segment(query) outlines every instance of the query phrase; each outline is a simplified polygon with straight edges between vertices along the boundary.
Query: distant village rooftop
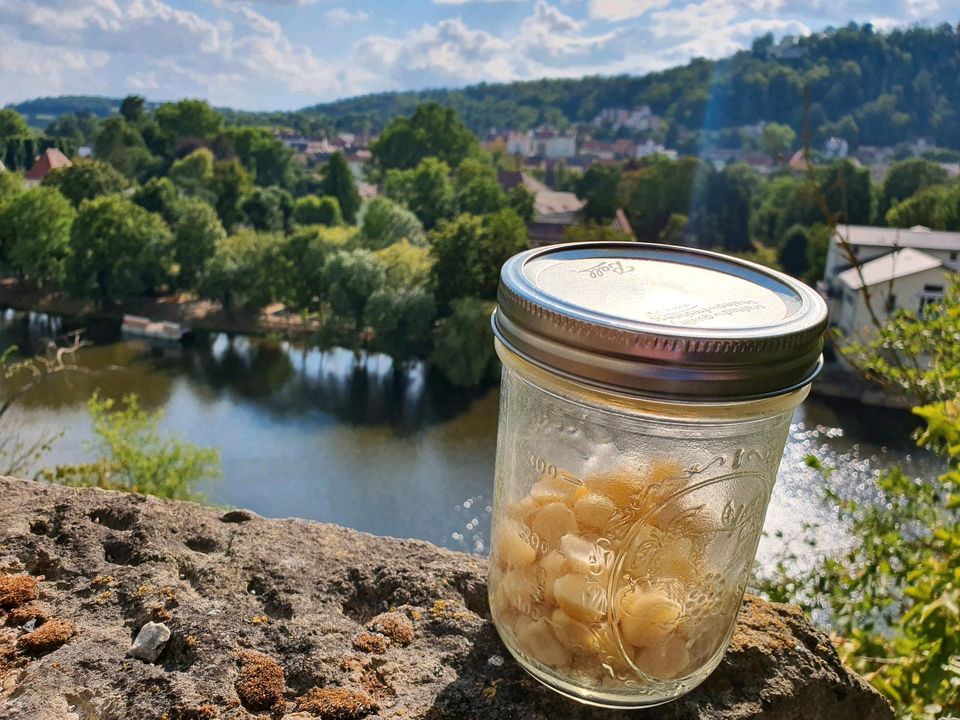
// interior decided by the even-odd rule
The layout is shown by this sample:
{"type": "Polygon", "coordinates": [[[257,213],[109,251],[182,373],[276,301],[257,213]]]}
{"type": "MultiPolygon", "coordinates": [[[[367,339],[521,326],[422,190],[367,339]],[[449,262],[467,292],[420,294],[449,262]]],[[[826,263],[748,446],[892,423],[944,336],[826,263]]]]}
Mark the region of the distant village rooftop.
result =
{"type": "Polygon", "coordinates": [[[39,155],[30,169],[25,174],[24,178],[28,181],[39,182],[51,171],[58,168],[71,166],[72,162],[59,150],[55,148],[48,148],[39,155]]]}

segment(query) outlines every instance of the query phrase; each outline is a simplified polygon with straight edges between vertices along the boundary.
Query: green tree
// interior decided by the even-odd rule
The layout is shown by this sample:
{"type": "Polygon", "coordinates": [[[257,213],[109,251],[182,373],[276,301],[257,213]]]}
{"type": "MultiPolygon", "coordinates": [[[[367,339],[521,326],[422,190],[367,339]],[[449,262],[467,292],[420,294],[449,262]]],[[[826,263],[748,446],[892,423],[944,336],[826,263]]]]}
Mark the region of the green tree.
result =
{"type": "Polygon", "coordinates": [[[618,188],[621,177],[621,167],[614,165],[604,165],[594,164],[579,179],[576,184],[576,195],[586,203],[581,212],[584,218],[590,221],[600,223],[612,221],[619,206],[618,195],[618,188]]]}
{"type": "Polygon", "coordinates": [[[172,180],[166,177],[160,177],[151,179],[141,186],[137,188],[131,196],[133,202],[150,212],[160,214],[169,225],[174,225],[179,218],[181,201],[179,190],[172,180]]]}
{"type": "Polygon", "coordinates": [[[948,175],[946,171],[941,165],[922,158],[911,158],[894,163],[890,166],[883,184],[883,198],[884,202],[882,210],[884,213],[898,203],[909,198],[919,191],[929,186],[947,183],[948,175]]]}
{"type": "Polygon", "coordinates": [[[195,99],[186,99],[175,102],[162,104],[155,112],[154,118],[162,131],[176,139],[187,138],[211,139],[221,131],[224,120],[222,115],[209,106],[206,101],[195,99]]]}
{"type": "Polygon", "coordinates": [[[750,218],[750,237],[768,247],[778,247],[787,229],[794,225],[806,226],[829,221],[824,216],[823,210],[816,201],[816,194],[820,190],[805,179],[801,180],[788,176],[781,176],[769,181],[763,189],[757,206],[750,218]]]}
{"type": "Polygon", "coordinates": [[[491,299],[495,298],[501,265],[513,255],[528,247],[526,228],[522,220],[511,210],[507,209],[493,215],[479,216],[464,214],[442,225],[430,234],[431,252],[434,259],[434,278],[435,294],[441,311],[447,308],[455,298],[470,296],[491,299]]]}
{"type": "Polygon", "coordinates": [[[18,195],[0,208],[0,228],[2,228],[3,254],[11,265],[25,277],[41,286],[58,285],[64,281],[66,259],[69,253],[71,229],[76,213],[69,201],[53,188],[38,187],[18,195]]]}
{"type": "Polygon", "coordinates": [[[67,139],[79,146],[95,137],[98,121],[91,117],[79,118],[76,114],[68,113],[58,117],[49,123],[43,133],[50,137],[57,137],[67,139]]]}
{"type": "Polygon", "coordinates": [[[625,242],[634,240],[631,236],[616,228],[611,224],[586,223],[570,225],[563,229],[563,242],[625,242]]]}
{"type": "Polygon", "coordinates": [[[211,187],[216,197],[215,207],[223,225],[228,230],[234,229],[244,218],[242,207],[242,200],[251,191],[253,184],[252,178],[240,162],[235,160],[217,162],[214,167],[213,179],[211,187]]]}
{"type": "Polygon", "coordinates": [[[673,162],[660,154],[646,160],[640,168],[623,174],[621,182],[621,192],[625,202],[625,210],[632,228],[638,239],[647,241],[656,240],[672,215],[677,214],[686,215],[689,211],[695,181],[698,175],[705,172],[702,161],[686,157],[673,162]]]}
{"type": "Polygon", "coordinates": [[[793,147],[796,140],[796,133],[791,127],[778,123],[772,122],[765,125],[762,131],[760,139],[760,146],[764,152],[770,156],[775,163],[784,160],[786,155],[793,147]]]}
{"type": "Polygon", "coordinates": [[[744,163],[734,163],[711,175],[706,205],[716,231],[716,241],[725,251],[742,251],[750,249],[749,223],[754,199],[760,192],[763,185],[762,179],[754,169],[744,163]]]}
{"type": "Polygon", "coordinates": [[[814,285],[823,278],[830,243],[834,234],[834,227],[826,224],[818,224],[808,228],[807,236],[808,241],[807,258],[807,269],[802,278],[807,284],[814,285]]]}
{"type": "Polygon", "coordinates": [[[168,175],[170,179],[187,195],[199,198],[212,203],[216,201],[216,195],[214,185],[214,156],[208,148],[200,148],[184,157],[174,162],[170,168],[168,175]]]}
{"type": "Polygon", "coordinates": [[[91,449],[101,455],[100,459],[90,464],[63,466],[41,472],[40,479],[70,486],[91,486],[120,491],[141,493],[182,500],[202,500],[203,496],[196,492],[196,486],[220,476],[220,458],[218,450],[195,446],[173,434],[160,432],[161,413],[149,413],[141,408],[136,395],[127,395],[118,403],[95,394],[87,404],[97,441],[91,449]]]}
{"type": "Polygon", "coordinates": [[[110,163],[125,176],[135,179],[141,179],[159,170],[162,161],[150,152],[137,128],[127,123],[123,117],[110,117],[101,123],[94,137],[94,152],[98,160],[110,163]]]}
{"type": "Polygon", "coordinates": [[[235,151],[242,164],[249,172],[254,179],[256,184],[263,187],[276,186],[287,189],[294,187],[294,174],[293,152],[288,148],[266,128],[252,127],[235,127],[226,129],[224,136],[235,151]]]}
{"type": "Polygon", "coordinates": [[[121,192],[128,186],[128,180],[110,164],[97,160],[76,160],[71,166],[53,170],[41,181],[44,186],[55,188],[77,207],[85,200],[121,192]]]}
{"type": "Polygon", "coordinates": [[[371,148],[374,162],[381,171],[392,169],[412,169],[428,157],[434,157],[452,167],[456,167],[466,158],[477,153],[479,148],[477,139],[460,120],[454,110],[432,103],[426,103],[417,107],[411,118],[400,117],[392,121],[371,148]]]}
{"type": "Polygon", "coordinates": [[[886,223],[892,227],[909,228],[920,225],[936,230],[956,231],[960,230],[960,185],[934,185],[926,187],[892,207],[886,214],[886,223]]]}
{"type": "Polygon", "coordinates": [[[507,197],[496,177],[484,175],[471,180],[459,188],[457,192],[456,203],[460,211],[473,214],[485,214],[498,212],[508,206],[507,197]]]}
{"type": "Polygon", "coordinates": [[[182,289],[195,288],[208,259],[213,256],[217,245],[227,236],[215,210],[209,204],[198,199],[182,200],[179,212],[179,218],[174,228],[173,245],[174,258],[179,268],[176,284],[182,289]]]}
{"type": "Polygon", "coordinates": [[[394,359],[394,371],[400,370],[410,360],[427,356],[431,346],[431,334],[436,314],[436,306],[432,296],[424,287],[399,287],[387,285],[373,291],[365,305],[365,325],[372,330],[371,349],[388,355],[394,359]]]}
{"type": "Polygon", "coordinates": [[[392,244],[375,252],[376,256],[381,260],[386,270],[386,283],[395,288],[415,288],[428,286],[433,268],[433,260],[429,248],[412,244],[405,239],[392,244]]]}
{"type": "Polygon", "coordinates": [[[307,195],[296,200],[294,204],[293,219],[298,223],[304,225],[313,225],[317,224],[331,226],[343,224],[343,217],[341,216],[339,204],[336,197],[328,196],[318,197],[314,195],[307,195]]]}
{"type": "Polygon", "coordinates": [[[122,100],[119,111],[121,116],[129,123],[135,125],[141,122],[145,116],[145,98],[138,95],[129,95],[122,100]]]}
{"type": "Polygon", "coordinates": [[[415,245],[426,245],[426,236],[422,223],[411,211],[387,197],[378,196],[365,204],[360,214],[359,221],[361,229],[360,240],[364,247],[373,250],[387,247],[405,239],[415,245]]]}
{"type": "Polygon", "coordinates": [[[241,209],[252,227],[261,231],[282,231],[289,227],[293,212],[293,199],[289,192],[278,187],[271,187],[265,188],[255,187],[241,203],[241,209]]]}
{"type": "Polygon", "coordinates": [[[12,137],[29,135],[31,131],[24,117],[18,112],[11,108],[2,108],[0,111],[0,140],[12,137]]]}
{"type": "Polygon", "coordinates": [[[461,387],[471,387],[494,377],[498,366],[490,320],[495,303],[472,297],[463,297],[451,301],[452,312],[439,323],[432,360],[451,383],[461,387]]]}
{"type": "Polygon", "coordinates": [[[808,254],[809,248],[808,229],[799,225],[793,225],[785,232],[779,246],[777,258],[779,264],[786,273],[798,278],[804,276],[808,269],[808,254]]]}
{"type": "Polygon", "coordinates": [[[355,331],[360,332],[363,328],[364,315],[367,301],[374,292],[383,286],[386,276],[386,269],[380,259],[372,252],[361,249],[337,251],[328,258],[323,268],[323,284],[327,289],[328,300],[332,309],[339,317],[352,323],[355,331]]]}
{"type": "Polygon", "coordinates": [[[89,200],[82,203],[73,225],[71,235],[71,251],[67,271],[75,292],[86,295],[95,295],[103,303],[134,297],[159,286],[167,276],[172,262],[172,240],[171,233],[161,217],[117,195],[110,195],[89,200]]]}
{"type": "Polygon", "coordinates": [[[321,186],[323,194],[337,198],[340,210],[345,221],[350,224],[354,224],[361,204],[361,199],[352,173],[349,168],[343,155],[339,152],[331,156],[323,171],[323,180],[321,186]]]}
{"type": "Polygon", "coordinates": [[[260,233],[250,230],[243,230],[217,242],[212,256],[207,259],[197,289],[202,296],[220,301],[228,314],[232,314],[238,307],[257,309],[277,300],[289,296],[291,279],[295,272],[286,253],[286,240],[281,233],[260,233]]]}
{"type": "Polygon", "coordinates": [[[872,213],[872,194],[869,170],[856,164],[847,158],[834,162],[823,171],[818,179],[821,193],[833,218],[837,222],[864,225],[869,223],[872,213]]]}
{"type": "Polygon", "coordinates": [[[299,226],[289,237],[283,250],[284,255],[293,270],[286,294],[283,298],[284,302],[293,307],[307,309],[317,309],[322,301],[326,299],[326,281],[323,270],[327,260],[334,252],[347,249],[352,243],[356,235],[355,228],[343,227],[329,227],[321,225],[299,226]]]}
{"type": "Polygon", "coordinates": [[[657,241],[662,243],[671,244],[680,244],[687,229],[689,224],[689,220],[688,216],[682,213],[672,213],[666,223],[657,236],[657,241]]]}
{"type": "Polygon", "coordinates": [[[510,190],[507,194],[507,203],[509,207],[513,209],[524,222],[532,222],[535,218],[535,210],[536,196],[525,185],[519,184],[510,190]]]}
{"type": "Polygon", "coordinates": [[[15,172],[5,171],[7,172],[0,172],[0,207],[5,202],[25,191],[23,175],[15,172]]]}
{"type": "Polygon", "coordinates": [[[391,170],[386,173],[385,190],[388,197],[404,204],[417,216],[427,230],[434,228],[441,220],[450,218],[454,215],[456,203],[454,189],[449,176],[449,167],[443,162],[433,157],[428,157],[411,170],[391,170]]]}

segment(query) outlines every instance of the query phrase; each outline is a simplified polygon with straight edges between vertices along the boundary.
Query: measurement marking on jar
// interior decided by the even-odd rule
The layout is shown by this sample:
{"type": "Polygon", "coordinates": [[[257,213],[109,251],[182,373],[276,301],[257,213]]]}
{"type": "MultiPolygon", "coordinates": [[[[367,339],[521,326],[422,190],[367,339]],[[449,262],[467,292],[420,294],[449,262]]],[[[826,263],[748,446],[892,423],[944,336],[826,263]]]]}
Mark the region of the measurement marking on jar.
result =
{"type": "Polygon", "coordinates": [[[543,458],[541,456],[531,455],[529,460],[531,467],[535,468],[538,473],[553,478],[557,477],[558,472],[556,466],[553,464],[548,462],[543,458]]]}

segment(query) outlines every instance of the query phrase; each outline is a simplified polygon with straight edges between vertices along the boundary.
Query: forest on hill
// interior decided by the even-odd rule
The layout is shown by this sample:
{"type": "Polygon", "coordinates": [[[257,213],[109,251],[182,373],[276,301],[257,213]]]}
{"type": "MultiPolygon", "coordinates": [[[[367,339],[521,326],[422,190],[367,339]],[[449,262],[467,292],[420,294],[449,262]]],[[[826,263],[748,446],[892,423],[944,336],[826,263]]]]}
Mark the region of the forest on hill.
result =
{"type": "MultiPolygon", "coordinates": [[[[472,131],[482,134],[494,128],[524,130],[544,124],[562,127],[590,122],[603,108],[648,106],[665,121],[660,132],[665,145],[692,153],[707,143],[720,147],[737,147],[741,137],[731,129],[762,121],[784,123],[802,135],[805,116],[815,142],[831,136],[843,137],[853,147],[860,145],[894,145],[909,138],[930,137],[938,147],[960,148],[960,31],[947,23],[932,28],[920,26],[876,32],[870,24],[853,25],[775,42],[771,34],[755,39],[751,48],[717,61],[695,59],[684,65],[640,76],[592,77],[478,85],[460,89],[381,93],[316,105],[293,112],[252,113],[239,110],[222,110],[229,124],[286,126],[308,133],[338,130],[380,132],[397,116],[409,115],[423,102],[435,102],[454,110],[472,131]]],[[[35,99],[13,107],[37,127],[44,125],[37,118],[70,114],[103,116],[119,109],[119,99],[71,97],[35,99]]]]}
{"type": "MultiPolygon", "coordinates": [[[[960,32],[947,23],[934,28],[916,27],[877,33],[870,25],[853,25],[775,43],[771,34],[756,39],[750,48],[718,61],[695,59],[685,65],[641,76],[593,77],[498,84],[482,84],[459,90],[375,94],[306,108],[299,113],[270,116],[275,120],[295,121],[302,115],[347,129],[365,127],[378,131],[397,115],[408,115],[422,102],[431,101],[453,108],[474,132],[485,132],[493,128],[527,129],[543,124],[562,126],[590,122],[603,108],[647,105],[665,120],[667,146],[675,146],[684,135],[698,130],[719,131],[762,121],[785,123],[801,135],[805,113],[814,136],[839,136],[856,145],[893,145],[906,138],[931,136],[939,146],[960,148],[960,32]]],[[[736,142],[735,136],[721,137],[717,143],[736,142]]]]}

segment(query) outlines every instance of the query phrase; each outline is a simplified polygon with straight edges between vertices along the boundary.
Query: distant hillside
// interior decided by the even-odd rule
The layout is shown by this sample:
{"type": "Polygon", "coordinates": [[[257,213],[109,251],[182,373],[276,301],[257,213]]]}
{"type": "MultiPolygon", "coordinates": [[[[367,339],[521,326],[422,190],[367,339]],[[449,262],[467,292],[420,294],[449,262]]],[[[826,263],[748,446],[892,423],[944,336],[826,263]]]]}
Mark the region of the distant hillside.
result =
{"type": "MultiPolygon", "coordinates": [[[[305,131],[380,129],[397,116],[411,114],[418,104],[430,100],[456,109],[469,127],[480,134],[493,129],[528,129],[543,124],[562,126],[590,122],[603,108],[648,106],[665,120],[660,134],[668,146],[695,153],[702,140],[699,130],[718,131],[711,142],[735,148],[740,136],[725,130],[764,121],[786,123],[801,135],[806,117],[815,140],[834,135],[847,139],[851,145],[892,145],[916,137],[932,137],[937,145],[960,149],[960,34],[947,23],[934,28],[916,27],[879,34],[869,25],[853,25],[775,44],[771,35],[756,39],[751,48],[718,61],[699,59],[665,71],[638,76],[594,77],[476,85],[462,89],[380,93],[311,106],[295,112],[254,113],[225,109],[230,123],[286,125],[305,131]]],[[[107,115],[117,111],[120,99],[75,96],[32,100],[13,106],[37,126],[62,113],[107,115]]]]}
{"type": "MultiPolygon", "coordinates": [[[[43,97],[29,100],[8,106],[24,115],[30,125],[41,128],[58,116],[70,113],[80,116],[94,116],[102,119],[118,112],[123,99],[97,96],[69,96],[43,97]]],[[[161,103],[153,102],[148,102],[147,107],[154,110],[161,103]]]]}
{"type": "Polygon", "coordinates": [[[674,134],[693,129],[719,130],[751,124],[760,120],[782,122],[801,133],[806,103],[811,130],[844,136],[854,144],[891,145],[911,137],[934,136],[938,144],[960,148],[960,34],[947,23],[934,28],[915,27],[878,34],[869,25],[853,25],[775,44],[770,34],[754,41],[752,48],[716,62],[697,58],[686,65],[641,76],[623,76],[476,85],[465,89],[376,94],[304,108],[303,114],[319,114],[344,127],[368,126],[377,131],[398,114],[409,114],[418,103],[431,100],[454,108],[475,131],[503,128],[527,129],[538,124],[588,123],[602,108],[650,105],[654,112],[665,117],[674,134]]]}

